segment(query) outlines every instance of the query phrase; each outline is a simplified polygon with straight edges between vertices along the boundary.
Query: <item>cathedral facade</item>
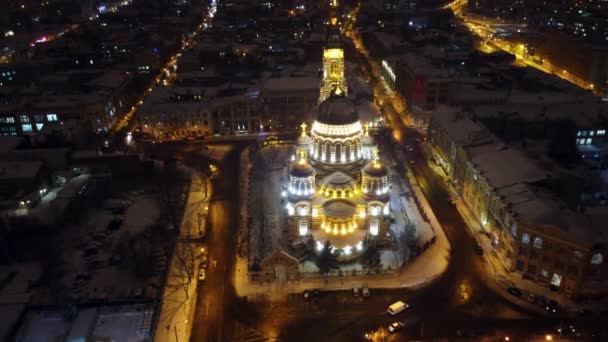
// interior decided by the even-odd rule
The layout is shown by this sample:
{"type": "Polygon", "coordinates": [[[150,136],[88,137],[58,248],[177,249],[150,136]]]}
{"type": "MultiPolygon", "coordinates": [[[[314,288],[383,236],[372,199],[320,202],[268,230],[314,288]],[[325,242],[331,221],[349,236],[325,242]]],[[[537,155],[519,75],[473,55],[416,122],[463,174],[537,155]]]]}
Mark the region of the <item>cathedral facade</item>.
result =
{"type": "Polygon", "coordinates": [[[389,195],[391,186],[387,170],[378,157],[378,150],[367,130],[362,125],[353,102],[342,94],[333,93],[319,105],[309,136],[303,123],[302,131],[296,142],[295,151],[289,166],[284,171],[283,195],[287,219],[288,238],[292,243],[314,241],[317,250],[323,250],[326,241],[330,241],[331,246],[342,260],[354,259],[365,249],[365,241],[386,239],[390,225],[390,206],[389,195]]]}

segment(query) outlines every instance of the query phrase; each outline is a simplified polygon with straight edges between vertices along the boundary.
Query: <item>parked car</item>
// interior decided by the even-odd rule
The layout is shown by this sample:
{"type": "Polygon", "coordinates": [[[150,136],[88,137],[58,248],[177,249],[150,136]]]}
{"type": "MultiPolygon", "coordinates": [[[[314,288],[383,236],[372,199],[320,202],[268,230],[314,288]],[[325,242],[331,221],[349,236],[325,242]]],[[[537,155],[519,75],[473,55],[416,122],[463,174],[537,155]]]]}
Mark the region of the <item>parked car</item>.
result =
{"type": "Polygon", "coordinates": [[[320,292],[316,289],[311,289],[313,290],[306,290],[303,292],[303,296],[305,300],[309,300],[313,298],[314,297],[318,296],[320,292]]]}
{"type": "Polygon", "coordinates": [[[404,327],[405,326],[403,322],[394,322],[390,324],[388,328],[389,332],[393,333],[398,331],[404,327]]]}
{"type": "Polygon", "coordinates": [[[506,289],[510,294],[516,297],[521,297],[522,293],[520,289],[515,287],[510,287],[506,289]]]}
{"type": "Polygon", "coordinates": [[[370,292],[368,287],[363,287],[362,292],[363,297],[368,297],[370,296],[370,292]]]}
{"type": "Polygon", "coordinates": [[[360,294],[360,290],[359,287],[353,287],[353,296],[357,297],[360,296],[361,292],[360,294]]]}

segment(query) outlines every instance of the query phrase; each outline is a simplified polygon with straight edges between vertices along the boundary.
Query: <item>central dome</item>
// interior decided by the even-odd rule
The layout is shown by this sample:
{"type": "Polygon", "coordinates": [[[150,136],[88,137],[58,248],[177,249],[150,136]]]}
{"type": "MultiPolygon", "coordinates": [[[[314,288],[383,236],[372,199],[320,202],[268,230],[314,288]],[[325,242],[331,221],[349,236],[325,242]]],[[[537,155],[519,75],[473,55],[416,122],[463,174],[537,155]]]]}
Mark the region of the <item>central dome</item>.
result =
{"type": "Polygon", "coordinates": [[[354,104],[351,100],[343,96],[333,94],[331,96],[320,104],[318,108],[318,113],[316,121],[328,125],[346,125],[358,122],[360,120],[354,104]]]}

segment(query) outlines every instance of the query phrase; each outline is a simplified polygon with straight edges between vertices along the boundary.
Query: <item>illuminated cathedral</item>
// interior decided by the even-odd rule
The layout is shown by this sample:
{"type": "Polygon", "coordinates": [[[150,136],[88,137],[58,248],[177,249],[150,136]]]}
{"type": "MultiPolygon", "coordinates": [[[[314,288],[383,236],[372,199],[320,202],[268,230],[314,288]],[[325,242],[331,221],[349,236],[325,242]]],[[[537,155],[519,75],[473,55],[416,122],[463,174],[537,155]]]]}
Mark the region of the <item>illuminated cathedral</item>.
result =
{"type": "Polygon", "coordinates": [[[287,228],[289,238],[292,242],[314,240],[318,250],[323,250],[325,241],[329,240],[339,256],[345,259],[359,255],[365,247],[364,240],[369,239],[386,239],[390,224],[390,207],[389,194],[391,186],[387,170],[378,157],[378,150],[367,128],[362,126],[355,106],[351,100],[340,94],[334,92],[319,105],[316,118],[308,136],[305,123],[301,126],[302,131],[296,142],[295,151],[289,166],[285,171],[283,196],[287,215],[287,228]]]}

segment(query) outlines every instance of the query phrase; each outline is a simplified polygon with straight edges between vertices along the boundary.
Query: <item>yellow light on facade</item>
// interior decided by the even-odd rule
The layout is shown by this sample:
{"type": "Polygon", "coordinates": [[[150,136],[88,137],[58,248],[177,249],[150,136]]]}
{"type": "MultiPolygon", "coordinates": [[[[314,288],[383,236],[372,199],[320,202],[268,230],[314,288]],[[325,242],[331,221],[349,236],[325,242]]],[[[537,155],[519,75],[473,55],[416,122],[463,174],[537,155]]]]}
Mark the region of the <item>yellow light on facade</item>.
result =
{"type": "Polygon", "coordinates": [[[346,230],[343,226],[341,230],[341,235],[345,235],[347,231],[346,230]]]}
{"type": "Polygon", "coordinates": [[[337,227],[334,227],[333,232],[334,235],[337,235],[338,234],[338,230],[337,227]]]}
{"type": "Polygon", "coordinates": [[[328,49],[324,51],[324,57],[327,58],[337,59],[338,58],[343,58],[344,54],[343,50],[338,48],[331,48],[333,49],[328,49]]]}

